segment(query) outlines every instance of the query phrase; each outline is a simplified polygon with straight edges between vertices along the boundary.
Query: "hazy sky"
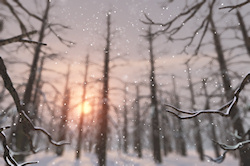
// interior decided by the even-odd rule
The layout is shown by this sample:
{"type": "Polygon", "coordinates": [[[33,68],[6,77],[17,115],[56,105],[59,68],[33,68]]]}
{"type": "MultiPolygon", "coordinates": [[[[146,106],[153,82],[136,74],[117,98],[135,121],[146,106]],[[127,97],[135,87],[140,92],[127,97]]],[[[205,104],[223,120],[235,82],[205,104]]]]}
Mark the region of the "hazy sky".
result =
{"type": "MultiPolygon", "coordinates": [[[[144,13],[147,14],[156,21],[162,22],[166,21],[179,12],[180,12],[180,7],[181,1],[176,2],[171,6],[167,8],[162,7],[162,0],[158,0],[154,1],[150,0],[128,0],[124,1],[120,0],[94,0],[90,1],[84,0],[74,0],[70,1],[64,0],[55,1],[56,9],[51,10],[51,15],[56,17],[52,21],[58,22],[58,21],[70,26],[71,30],[65,32],[63,36],[77,43],[73,48],[63,48],[59,46],[61,51],[67,54],[72,60],[71,56],[75,57],[77,61],[88,53],[90,54],[92,61],[102,60],[103,56],[103,49],[105,45],[106,23],[106,12],[111,10],[112,16],[112,30],[114,33],[111,49],[112,49],[111,56],[113,57],[127,55],[126,58],[132,62],[129,63],[136,63],[137,68],[130,67],[126,74],[122,68],[114,69],[119,72],[123,70],[123,77],[134,77],[130,74],[134,74],[137,79],[139,75],[145,75],[145,66],[148,58],[147,47],[147,42],[143,39],[144,29],[148,27],[139,20],[145,20],[144,13]],[[144,68],[137,75],[136,73],[140,67],[144,68]],[[141,66],[138,64],[142,63],[141,66]]],[[[172,63],[179,62],[178,58],[183,60],[183,57],[177,57],[173,58],[179,51],[181,47],[179,44],[166,46],[165,40],[156,41],[155,48],[155,52],[162,62],[171,60],[172,62],[166,62],[165,64],[176,67],[177,66],[172,63]]],[[[55,43],[52,39],[50,42],[55,43]]]]}
{"type": "MultiPolygon", "coordinates": [[[[89,53],[91,61],[102,65],[103,51],[105,45],[106,23],[106,12],[109,11],[112,13],[112,31],[113,33],[111,50],[111,58],[126,55],[126,59],[129,60],[128,66],[121,66],[112,70],[111,75],[118,76],[122,79],[131,82],[140,81],[144,80],[148,81],[148,76],[149,70],[147,42],[140,36],[144,34],[144,28],[148,28],[139,20],[145,20],[144,13],[149,15],[149,17],[158,22],[165,22],[182,11],[183,0],[177,0],[170,4],[170,6],[164,7],[160,3],[166,0],[77,0],[51,0],[55,6],[51,9],[50,16],[50,21],[54,23],[61,23],[70,27],[72,29],[58,33],[63,37],[77,43],[70,48],[65,47],[57,40],[48,38],[43,41],[56,50],[65,55],[75,69],[71,77],[81,82],[82,78],[79,74],[79,69],[85,67],[79,62],[83,60],[85,55],[89,53]]],[[[155,42],[155,50],[157,66],[156,73],[161,78],[157,78],[159,83],[164,84],[171,83],[170,75],[174,74],[186,77],[184,62],[190,55],[178,55],[183,46],[180,42],[174,43],[167,43],[163,36],[155,42]],[[159,74],[165,74],[161,77],[159,74]]],[[[47,68],[57,68],[62,72],[66,72],[65,63],[59,61],[57,62],[48,62],[47,68]]],[[[234,17],[226,17],[218,22],[222,25],[230,25],[237,24],[234,17]]],[[[203,68],[193,67],[193,77],[199,78],[203,76],[203,68]]],[[[184,35],[189,34],[192,29],[198,25],[194,20],[191,25],[185,25],[184,35]]],[[[91,71],[90,75],[95,75],[99,77],[103,69],[99,68],[91,71]]],[[[222,15],[230,16],[233,12],[230,13],[226,10],[215,10],[222,15]]],[[[214,47],[210,45],[208,53],[214,52],[214,47]]],[[[200,65],[207,61],[207,59],[202,58],[200,65]]],[[[221,5],[220,0],[218,2],[218,9],[221,5]]],[[[22,2],[27,5],[27,0],[22,2]]],[[[182,81],[181,84],[186,83],[182,81]]],[[[247,7],[242,10],[246,10],[247,7]]]]}

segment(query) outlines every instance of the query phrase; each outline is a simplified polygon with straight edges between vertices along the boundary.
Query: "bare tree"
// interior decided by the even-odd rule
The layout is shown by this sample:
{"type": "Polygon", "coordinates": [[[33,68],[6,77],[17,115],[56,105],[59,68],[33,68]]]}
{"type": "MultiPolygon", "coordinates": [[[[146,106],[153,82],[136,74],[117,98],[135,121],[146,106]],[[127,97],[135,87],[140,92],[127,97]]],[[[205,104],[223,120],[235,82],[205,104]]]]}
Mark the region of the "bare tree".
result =
{"type": "Polygon", "coordinates": [[[88,75],[89,61],[89,55],[86,56],[85,67],[85,71],[83,83],[83,89],[81,105],[81,110],[80,119],[78,127],[78,135],[76,151],[76,159],[79,159],[81,154],[81,150],[82,146],[81,148],[82,142],[83,131],[84,115],[84,107],[86,100],[87,82],[88,84],[87,79],[88,75]]]}
{"type": "MultiPolygon", "coordinates": [[[[181,110],[173,106],[169,105],[167,105],[168,107],[174,109],[172,110],[166,109],[168,110],[166,111],[171,113],[180,119],[188,119],[196,117],[201,114],[217,114],[223,116],[227,116],[231,117],[235,107],[237,105],[239,98],[240,93],[241,93],[247,83],[248,84],[250,81],[250,73],[248,73],[244,78],[241,83],[239,87],[235,90],[234,94],[231,100],[218,109],[212,110],[214,109],[207,110],[203,110],[189,111],[181,110]]],[[[228,151],[236,150],[238,149],[245,152],[246,154],[249,150],[249,148],[248,144],[250,144],[249,136],[250,130],[248,130],[248,131],[241,135],[239,135],[237,131],[234,135],[237,139],[238,143],[234,145],[227,145],[222,143],[214,142],[217,144],[224,150],[225,150],[223,154],[217,158],[215,159],[214,159],[209,156],[207,156],[210,160],[214,162],[219,163],[223,162],[228,151]]],[[[247,163],[243,163],[247,160],[247,158],[243,158],[244,160],[239,164],[244,166],[247,163]]]]}
{"type": "Polygon", "coordinates": [[[103,80],[103,84],[102,109],[99,113],[98,118],[99,123],[99,127],[97,135],[97,142],[96,151],[98,158],[98,162],[99,166],[105,166],[106,164],[106,150],[108,126],[108,120],[109,100],[109,72],[110,52],[110,48],[111,42],[110,44],[111,30],[111,14],[109,11],[107,14],[107,31],[106,42],[106,46],[104,50],[104,61],[103,80]]]}
{"type": "MultiPolygon", "coordinates": [[[[202,143],[202,139],[199,119],[196,116],[194,119],[193,117],[194,127],[194,134],[195,144],[196,150],[199,155],[200,160],[203,161],[204,159],[204,152],[202,143]]],[[[192,110],[196,110],[195,105],[196,105],[194,91],[192,80],[191,73],[190,74],[191,70],[190,72],[189,62],[187,60],[186,65],[187,76],[189,91],[190,91],[191,103],[192,107],[191,105],[192,110]]]]}
{"type": "MultiPolygon", "coordinates": [[[[184,138],[183,125],[182,121],[179,119],[174,119],[174,123],[175,127],[176,128],[174,132],[175,138],[175,146],[177,153],[178,153],[183,156],[186,156],[187,154],[186,143],[184,138]]],[[[180,107],[180,102],[179,97],[176,91],[176,79],[174,75],[172,75],[173,89],[173,97],[171,103],[176,103],[174,104],[178,106],[176,107],[180,107]]]]}
{"type": "Polygon", "coordinates": [[[123,137],[122,135],[123,139],[123,149],[124,153],[127,153],[128,151],[128,119],[127,114],[128,116],[127,101],[127,85],[125,82],[124,97],[124,103],[123,118],[124,122],[123,123],[123,137]]]}
{"type": "MultiPolygon", "coordinates": [[[[61,110],[61,117],[59,127],[59,131],[58,136],[59,141],[65,140],[66,139],[67,129],[68,131],[67,124],[68,115],[70,108],[70,90],[69,85],[70,69],[70,65],[68,65],[68,70],[65,77],[66,81],[65,85],[63,98],[61,110]]],[[[64,147],[62,146],[58,147],[57,146],[56,153],[58,156],[62,156],[62,155],[64,151],[64,147]]]]}
{"type": "Polygon", "coordinates": [[[158,103],[157,99],[157,95],[156,90],[157,90],[155,76],[155,64],[153,48],[153,42],[155,38],[154,34],[153,34],[151,26],[149,26],[149,28],[147,31],[145,36],[144,36],[149,43],[149,47],[150,65],[150,75],[149,79],[150,83],[151,101],[152,117],[151,121],[152,129],[152,144],[154,161],[157,163],[161,163],[162,161],[161,155],[160,140],[160,135],[159,118],[158,103]]]}
{"type": "MultiPolygon", "coordinates": [[[[185,5],[184,11],[180,13],[176,16],[166,23],[156,23],[145,15],[148,21],[143,23],[153,25],[160,25],[165,28],[155,33],[160,34],[166,34],[169,40],[181,40],[188,41],[182,52],[186,52],[186,49],[193,43],[197,33],[201,32],[200,38],[194,52],[195,55],[197,55],[200,49],[204,45],[202,45],[205,35],[209,32],[211,32],[213,39],[213,41],[217,55],[217,61],[219,65],[221,78],[223,82],[223,86],[225,91],[225,95],[227,100],[231,99],[233,95],[233,91],[231,85],[230,77],[222,47],[220,34],[219,34],[215,24],[213,16],[214,16],[214,8],[216,0],[208,1],[205,0],[190,4],[185,5]],[[183,29],[184,25],[194,18],[198,14],[196,13],[202,12],[202,9],[206,9],[207,13],[204,13],[200,25],[194,30],[192,34],[187,36],[188,37],[175,38],[175,35],[183,29]],[[177,21],[183,19],[181,23],[177,21]]],[[[242,136],[245,132],[243,127],[242,120],[240,116],[238,106],[234,105],[230,114],[230,117],[232,121],[234,129],[242,136]]],[[[240,161],[241,165],[246,165],[250,162],[250,158],[249,156],[250,150],[246,150],[243,148],[239,149],[240,153],[240,161]]],[[[235,7],[231,7],[232,9],[235,7]]],[[[238,142],[240,141],[238,138],[238,142]]]]}
{"type": "Polygon", "coordinates": [[[165,98],[163,97],[163,93],[165,93],[161,90],[157,90],[159,91],[160,107],[161,105],[160,110],[161,125],[162,131],[161,133],[162,137],[162,143],[164,156],[167,156],[168,154],[168,153],[172,152],[172,142],[170,134],[171,128],[170,120],[167,114],[164,110],[165,110],[165,98]]]}
{"type": "MultiPolygon", "coordinates": [[[[204,94],[206,99],[205,106],[204,110],[205,109],[206,110],[210,109],[210,95],[209,97],[207,87],[206,85],[207,79],[203,79],[202,82],[202,86],[204,90],[204,94]]],[[[216,132],[214,123],[214,119],[212,115],[210,114],[208,114],[208,118],[210,123],[212,123],[211,128],[211,136],[212,140],[217,141],[218,141],[217,135],[216,132]]],[[[219,147],[216,143],[212,142],[212,144],[215,154],[216,157],[219,157],[220,156],[220,152],[219,147]]]]}
{"type": "Polygon", "coordinates": [[[142,126],[141,121],[140,117],[141,119],[140,106],[140,91],[139,86],[140,85],[136,84],[136,96],[135,103],[136,107],[135,105],[134,120],[134,149],[137,154],[138,157],[141,158],[142,158],[142,140],[141,136],[142,126]]]}

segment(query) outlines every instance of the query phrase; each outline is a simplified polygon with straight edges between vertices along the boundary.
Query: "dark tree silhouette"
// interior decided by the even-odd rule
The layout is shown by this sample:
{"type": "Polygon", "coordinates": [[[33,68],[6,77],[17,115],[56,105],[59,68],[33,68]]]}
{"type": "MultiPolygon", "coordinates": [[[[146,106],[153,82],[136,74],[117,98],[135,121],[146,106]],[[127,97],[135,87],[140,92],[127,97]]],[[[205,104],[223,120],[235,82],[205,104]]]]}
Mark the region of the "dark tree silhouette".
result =
{"type": "MultiPolygon", "coordinates": [[[[175,135],[175,146],[176,152],[180,154],[181,156],[185,156],[187,155],[186,142],[184,138],[183,129],[183,124],[181,120],[177,118],[178,119],[174,119],[174,123],[175,127],[176,128],[174,133],[175,135]]],[[[178,107],[180,107],[180,100],[178,95],[176,91],[176,79],[174,75],[172,75],[173,89],[173,97],[171,103],[176,103],[174,104],[178,107]]]]}
{"type": "MultiPolygon", "coordinates": [[[[61,118],[60,120],[58,137],[59,141],[65,140],[66,139],[66,135],[68,130],[67,119],[68,119],[68,115],[70,108],[70,90],[69,86],[70,70],[70,65],[68,65],[68,71],[67,71],[65,79],[66,81],[65,85],[63,98],[61,110],[61,118]]],[[[58,148],[57,146],[56,153],[58,156],[62,156],[64,151],[64,147],[62,146],[59,147],[58,148]]]]}
{"type": "Polygon", "coordinates": [[[102,104],[102,108],[100,112],[98,114],[98,119],[99,127],[97,135],[97,140],[96,151],[98,159],[98,162],[99,166],[105,166],[106,164],[106,150],[107,144],[108,124],[108,120],[109,100],[109,71],[110,53],[110,49],[111,41],[110,43],[111,31],[111,14],[109,11],[107,14],[107,31],[106,42],[106,46],[104,50],[104,66],[103,75],[102,104]]]}
{"type": "Polygon", "coordinates": [[[140,91],[139,86],[140,85],[136,84],[136,95],[135,104],[134,121],[134,149],[137,154],[138,157],[141,158],[142,158],[142,141],[141,143],[142,139],[141,136],[142,126],[141,121],[140,104],[140,91]]]}
{"type": "Polygon", "coordinates": [[[157,92],[156,94],[157,89],[155,77],[155,64],[153,48],[153,42],[155,38],[154,34],[153,34],[151,26],[149,26],[149,28],[147,31],[145,36],[144,36],[149,43],[149,51],[150,61],[149,59],[150,65],[150,75],[149,79],[150,83],[151,101],[152,117],[151,121],[152,129],[152,135],[153,153],[154,161],[157,163],[161,163],[162,161],[161,155],[160,140],[160,136],[159,117],[158,105],[157,96],[157,92]]]}
{"type": "Polygon", "coordinates": [[[77,140],[76,155],[76,159],[79,159],[81,154],[81,150],[82,146],[83,138],[82,139],[83,133],[84,115],[84,106],[86,99],[87,83],[88,83],[87,80],[88,75],[89,61],[89,55],[86,56],[85,66],[85,70],[83,84],[83,89],[81,105],[81,112],[80,119],[78,127],[78,136],[77,140]]]}
{"type": "MultiPolygon", "coordinates": [[[[200,160],[203,161],[204,159],[204,152],[202,142],[201,130],[200,127],[199,120],[196,116],[194,119],[193,117],[194,127],[195,125],[194,130],[194,134],[195,144],[196,150],[199,155],[200,160]]],[[[193,85],[192,80],[191,73],[190,73],[191,71],[189,66],[189,62],[186,62],[186,66],[188,85],[190,93],[191,101],[191,103],[192,107],[191,105],[192,110],[196,110],[195,106],[196,104],[195,98],[193,85]]]]}

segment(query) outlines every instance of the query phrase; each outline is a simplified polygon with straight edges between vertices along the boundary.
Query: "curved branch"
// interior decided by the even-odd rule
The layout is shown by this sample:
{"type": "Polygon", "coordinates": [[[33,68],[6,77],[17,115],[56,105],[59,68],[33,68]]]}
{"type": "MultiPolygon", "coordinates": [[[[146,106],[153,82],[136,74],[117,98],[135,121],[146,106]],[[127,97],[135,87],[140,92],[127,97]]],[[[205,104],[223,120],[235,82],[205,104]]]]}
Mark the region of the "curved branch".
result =
{"type": "Polygon", "coordinates": [[[166,109],[166,111],[171,113],[180,119],[188,119],[193,118],[201,114],[208,113],[212,113],[219,114],[222,116],[229,116],[232,109],[237,104],[239,97],[240,92],[242,91],[246,84],[248,84],[250,81],[250,73],[248,73],[244,78],[241,83],[239,87],[235,90],[234,94],[233,99],[218,109],[216,110],[204,110],[190,111],[186,111],[182,110],[170,105],[166,104],[167,107],[169,107],[174,110],[174,111],[166,109]],[[185,114],[183,116],[179,115],[181,114],[185,114]],[[222,111],[227,110],[224,112],[222,111]]]}

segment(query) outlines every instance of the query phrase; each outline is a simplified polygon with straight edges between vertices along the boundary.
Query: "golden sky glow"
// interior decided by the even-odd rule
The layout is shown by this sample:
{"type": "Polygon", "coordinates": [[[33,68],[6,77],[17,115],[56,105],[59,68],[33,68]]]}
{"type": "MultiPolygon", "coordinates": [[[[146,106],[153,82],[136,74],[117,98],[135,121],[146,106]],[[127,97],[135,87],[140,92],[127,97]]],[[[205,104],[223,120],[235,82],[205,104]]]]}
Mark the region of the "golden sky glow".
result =
{"type": "Polygon", "coordinates": [[[92,109],[90,104],[88,103],[90,102],[85,102],[84,104],[82,103],[78,105],[76,109],[78,115],[79,114],[80,115],[82,111],[85,115],[86,114],[90,113],[92,109]]]}

